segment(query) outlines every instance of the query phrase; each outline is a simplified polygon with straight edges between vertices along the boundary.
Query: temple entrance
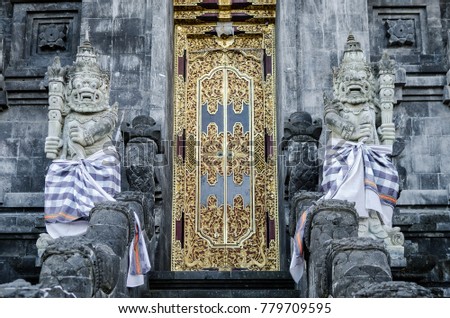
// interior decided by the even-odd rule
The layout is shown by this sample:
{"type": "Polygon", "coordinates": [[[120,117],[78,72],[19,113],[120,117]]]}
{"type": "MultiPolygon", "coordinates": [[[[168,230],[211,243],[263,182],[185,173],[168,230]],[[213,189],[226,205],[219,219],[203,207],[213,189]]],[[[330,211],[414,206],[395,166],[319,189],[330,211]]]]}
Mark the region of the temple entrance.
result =
{"type": "MultiPolygon", "coordinates": [[[[247,23],[202,23],[195,18],[188,24],[176,24],[175,29],[175,53],[174,137],[176,148],[174,159],[174,191],[172,225],[172,271],[198,270],[279,270],[279,241],[277,187],[277,173],[274,62],[274,25],[254,20],[247,23]]],[[[228,13],[232,15],[233,7],[227,6],[228,13]]],[[[180,13],[175,6],[175,19],[180,13]]]]}

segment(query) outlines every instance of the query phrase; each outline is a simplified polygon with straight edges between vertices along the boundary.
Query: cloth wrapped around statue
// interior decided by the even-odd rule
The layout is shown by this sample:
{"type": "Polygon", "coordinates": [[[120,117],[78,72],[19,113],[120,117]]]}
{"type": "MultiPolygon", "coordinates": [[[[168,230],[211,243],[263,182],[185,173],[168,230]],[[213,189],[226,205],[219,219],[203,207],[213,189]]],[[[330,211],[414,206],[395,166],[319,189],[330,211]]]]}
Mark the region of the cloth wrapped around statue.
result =
{"type": "Polygon", "coordinates": [[[326,150],[326,155],[324,165],[322,188],[325,194],[323,199],[334,199],[345,200],[355,203],[355,207],[360,217],[366,218],[369,217],[369,210],[377,211],[381,217],[384,224],[391,227],[392,221],[393,210],[397,201],[399,189],[399,179],[397,171],[390,158],[392,151],[392,146],[380,145],[372,145],[361,142],[357,143],[334,138],[331,145],[326,150]]]}
{"type": "MultiPolygon", "coordinates": [[[[97,152],[85,159],[74,160],[55,159],[50,166],[45,181],[45,218],[47,231],[53,238],[83,234],[87,230],[89,214],[95,203],[106,201],[115,201],[114,196],[120,192],[120,163],[117,152],[111,148],[97,152]]],[[[135,215],[135,236],[132,240],[129,250],[129,267],[127,281],[127,287],[135,287],[144,284],[144,274],[151,270],[151,266],[142,230],[137,215],[135,215]]]]}
{"type": "Polygon", "coordinates": [[[112,149],[108,149],[99,151],[85,159],[75,160],[66,160],[62,159],[54,160],[50,166],[45,181],[45,220],[48,233],[54,238],[71,235],[77,235],[85,232],[90,210],[94,207],[94,203],[106,201],[115,201],[113,196],[120,192],[120,163],[117,152],[112,149]],[[67,225],[71,223],[69,228],[67,225]]]}
{"type": "MultiPolygon", "coordinates": [[[[345,200],[355,203],[355,207],[360,217],[369,218],[369,210],[377,211],[385,225],[391,227],[393,211],[398,197],[399,187],[399,179],[397,171],[391,161],[390,157],[392,150],[392,146],[378,145],[369,145],[362,142],[357,143],[334,138],[326,151],[323,174],[322,189],[325,194],[318,200],[334,199],[345,200]]],[[[294,280],[299,283],[304,271],[304,254],[303,239],[308,209],[298,221],[293,242],[293,253],[290,266],[290,272],[294,280]]]]}

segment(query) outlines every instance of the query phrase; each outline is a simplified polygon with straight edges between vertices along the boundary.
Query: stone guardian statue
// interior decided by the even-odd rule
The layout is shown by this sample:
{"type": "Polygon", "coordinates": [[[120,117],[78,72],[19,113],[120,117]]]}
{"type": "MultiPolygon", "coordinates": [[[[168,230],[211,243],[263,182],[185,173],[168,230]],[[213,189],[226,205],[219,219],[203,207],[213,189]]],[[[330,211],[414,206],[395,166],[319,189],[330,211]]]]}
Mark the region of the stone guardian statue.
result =
{"type": "Polygon", "coordinates": [[[113,201],[113,196],[120,191],[120,165],[117,153],[112,144],[112,136],[117,120],[117,104],[111,107],[109,103],[109,74],[101,69],[97,61],[97,56],[86,34],[86,40],[79,46],[74,65],[62,68],[58,56],[52,65],[48,67],[49,92],[48,135],[45,142],[45,151],[47,158],[53,159],[46,177],[45,200],[45,218],[48,232],[53,237],[76,235],[84,232],[87,227],[87,219],[94,203],[108,200],[113,201]]]}
{"type": "Polygon", "coordinates": [[[392,214],[398,197],[399,185],[398,173],[391,161],[392,145],[395,138],[395,128],[392,115],[395,77],[394,72],[394,63],[385,55],[379,65],[379,74],[377,83],[370,66],[366,61],[360,43],[350,34],[345,46],[344,55],[340,66],[333,75],[334,98],[326,103],[325,107],[324,120],[331,133],[326,151],[322,187],[325,193],[324,199],[338,199],[353,202],[359,215],[359,236],[383,240],[388,248],[394,249],[399,246],[399,253],[403,254],[403,235],[398,228],[392,228],[392,214]]]}

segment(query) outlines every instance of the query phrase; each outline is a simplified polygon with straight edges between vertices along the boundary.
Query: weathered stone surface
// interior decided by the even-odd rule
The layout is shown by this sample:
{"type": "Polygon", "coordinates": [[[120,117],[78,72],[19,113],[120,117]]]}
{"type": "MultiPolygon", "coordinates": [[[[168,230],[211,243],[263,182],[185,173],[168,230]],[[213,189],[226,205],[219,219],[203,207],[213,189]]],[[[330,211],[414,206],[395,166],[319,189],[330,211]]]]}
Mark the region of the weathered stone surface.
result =
{"type": "Polygon", "coordinates": [[[134,202],[139,204],[142,208],[142,214],[143,212],[142,220],[143,224],[142,225],[147,234],[148,238],[151,239],[155,233],[155,213],[154,194],[150,193],[145,193],[134,191],[128,191],[122,192],[116,196],[116,200],[123,202],[134,202]]]}
{"type": "Polygon", "coordinates": [[[318,200],[322,195],[322,193],[317,192],[301,191],[297,191],[294,195],[289,201],[291,207],[289,214],[289,234],[292,238],[295,233],[297,223],[302,214],[318,200]]]}
{"type": "Polygon", "coordinates": [[[64,237],[49,241],[42,258],[42,268],[40,276],[40,283],[43,288],[52,288],[48,293],[48,297],[62,297],[66,292],[77,297],[107,297],[124,295],[128,294],[126,287],[126,276],[128,272],[128,262],[129,246],[135,235],[135,216],[139,218],[141,224],[145,224],[145,216],[142,203],[146,200],[140,195],[127,194],[123,196],[127,201],[121,202],[104,202],[96,205],[90,214],[90,224],[86,233],[80,236],[64,237]],[[61,294],[58,290],[53,288],[59,285],[65,293],[61,294]]]}
{"type": "Polygon", "coordinates": [[[302,190],[307,191],[318,191],[320,167],[318,157],[319,140],[322,129],[321,120],[313,122],[310,114],[305,112],[296,112],[290,115],[289,121],[285,123],[283,142],[286,149],[286,158],[285,165],[287,168],[285,184],[288,191],[289,200],[291,201],[293,197],[297,192],[302,190]]]}
{"type": "Polygon", "coordinates": [[[356,237],[358,228],[358,219],[357,214],[354,208],[354,204],[346,201],[338,200],[323,200],[314,206],[307,217],[305,232],[305,241],[308,248],[311,252],[313,251],[320,250],[325,242],[331,239],[339,239],[349,237],[356,237]]]}
{"type": "Polygon", "coordinates": [[[423,205],[449,205],[449,194],[448,190],[434,190],[403,190],[398,201],[398,206],[423,205]]]}
{"type": "Polygon", "coordinates": [[[354,293],[353,292],[353,297],[360,298],[429,298],[433,297],[432,292],[429,290],[421,286],[414,283],[408,282],[398,282],[395,281],[391,282],[383,282],[369,285],[366,287],[354,293]]]}
{"type": "Polygon", "coordinates": [[[0,298],[42,298],[46,296],[47,292],[39,287],[41,285],[34,285],[22,279],[18,279],[10,283],[2,284],[0,286],[0,298]]]}
{"type": "Polygon", "coordinates": [[[309,253],[308,258],[308,297],[327,297],[330,293],[326,260],[328,252],[327,245],[336,240],[351,237],[357,237],[358,233],[358,217],[354,205],[345,201],[337,200],[323,200],[311,209],[307,216],[305,230],[304,239],[309,253]]]}
{"type": "Polygon", "coordinates": [[[330,294],[334,297],[351,297],[353,293],[365,287],[375,283],[391,281],[392,279],[389,263],[389,255],[382,242],[377,241],[367,238],[347,238],[339,240],[333,240],[329,245],[329,252],[327,256],[327,265],[330,272],[330,294]]]}

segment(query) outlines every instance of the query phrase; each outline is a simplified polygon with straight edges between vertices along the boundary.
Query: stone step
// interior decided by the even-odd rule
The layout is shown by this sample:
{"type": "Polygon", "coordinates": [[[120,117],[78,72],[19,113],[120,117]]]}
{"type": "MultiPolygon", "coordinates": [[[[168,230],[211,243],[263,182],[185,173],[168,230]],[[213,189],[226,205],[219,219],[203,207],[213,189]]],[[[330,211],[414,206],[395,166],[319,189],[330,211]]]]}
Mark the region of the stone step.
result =
{"type": "Polygon", "coordinates": [[[223,289],[219,290],[207,289],[189,289],[185,290],[149,290],[148,292],[144,293],[142,297],[147,298],[299,298],[301,293],[297,290],[277,290],[269,289],[265,290],[243,289],[223,289]]]}
{"type": "Polygon", "coordinates": [[[286,298],[299,297],[299,291],[295,289],[295,284],[288,271],[272,272],[238,271],[199,271],[197,272],[151,272],[149,276],[148,289],[141,297],[162,298],[174,297],[193,298],[229,298],[233,297],[252,298],[286,298]]]}

